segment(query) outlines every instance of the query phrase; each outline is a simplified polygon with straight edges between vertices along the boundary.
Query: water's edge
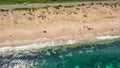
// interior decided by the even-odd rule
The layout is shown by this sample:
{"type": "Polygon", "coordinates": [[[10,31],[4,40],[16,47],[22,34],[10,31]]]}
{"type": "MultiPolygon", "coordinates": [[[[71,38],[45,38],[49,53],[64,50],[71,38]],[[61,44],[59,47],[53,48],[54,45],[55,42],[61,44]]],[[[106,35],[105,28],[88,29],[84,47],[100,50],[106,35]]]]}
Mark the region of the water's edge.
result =
{"type": "Polygon", "coordinates": [[[28,50],[22,49],[24,50],[9,50],[5,52],[0,54],[0,67],[3,68],[31,68],[29,67],[36,68],[81,68],[79,67],[86,68],[120,68],[119,66],[120,60],[119,56],[120,52],[119,47],[120,49],[120,38],[111,38],[113,39],[98,40],[90,42],[86,42],[80,43],[71,44],[56,46],[51,46],[43,48],[35,48],[28,50]],[[115,67],[116,66],[118,67],[115,67]]]}
{"type": "Polygon", "coordinates": [[[112,38],[109,38],[109,36],[106,37],[102,36],[104,37],[100,36],[102,37],[97,37],[97,40],[94,40],[87,42],[73,43],[74,44],[70,43],[74,41],[75,40],[72,41],[71,39],[69,44],[56,45],[52,46],[42,47],[37,46],[37,48],[35,45],[29,46],[15,47],[11,48],[13,47],[1,48],[0,49],[0,57],[5,58],[12,56],[13,58],[17,57],[21,57],[25,55],[27,56],[28,55],[34,55],[35,57],[34,53],[38,53],[39,51],[39,53],[46,52],[49,50],[54,50],[52,51],[56,50],[60,50],[65,51],[69,48],[75,48],[81,46],[93,45],[97,45],[100,44],[100,45],[104,44],[108,44],[118,41],[120,41],[120,40],[119,36],[116,36],[112,38]]]}

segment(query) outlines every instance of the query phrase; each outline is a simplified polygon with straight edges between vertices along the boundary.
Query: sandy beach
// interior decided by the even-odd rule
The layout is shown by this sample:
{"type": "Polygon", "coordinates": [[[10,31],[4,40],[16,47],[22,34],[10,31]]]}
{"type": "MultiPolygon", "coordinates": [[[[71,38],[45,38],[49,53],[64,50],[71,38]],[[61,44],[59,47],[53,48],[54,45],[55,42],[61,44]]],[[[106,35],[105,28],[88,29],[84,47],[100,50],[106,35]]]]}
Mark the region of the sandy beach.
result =
{"type": "Polygon", "coordinates": [[[79,42],[82,41],[87,40],[94,39],[99,36],[120,36],[120,7],[118,4],[115,8],[115,6],[95,5],[85,5],[87,6],[82,6],[66,7],[62,7],[58,8],[50,7],[46,9],[47,8],[41,8],[34,10],[10,10],[6,12],[0,12],[0,47],[11,47],[22,46],[35,43],[41,43],[51,41],[57,41],[55,42],[62,40],[63,43],[69,40],[75,40],[79,42]]]}

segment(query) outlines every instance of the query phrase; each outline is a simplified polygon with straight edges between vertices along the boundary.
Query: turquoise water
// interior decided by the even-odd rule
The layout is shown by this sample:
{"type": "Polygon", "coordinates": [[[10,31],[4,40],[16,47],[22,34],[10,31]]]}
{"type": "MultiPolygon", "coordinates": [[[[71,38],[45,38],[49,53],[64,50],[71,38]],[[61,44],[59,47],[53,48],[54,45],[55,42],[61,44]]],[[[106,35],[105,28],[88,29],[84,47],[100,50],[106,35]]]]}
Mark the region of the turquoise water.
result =
{"type": "Polygon", "coordinates": [[[11,68],[9,67],[14,68],[14,67],[17,68],[120,68],[120,39],[117,39],[117,40],[97,42],[84,44],[76,44],[68,45],[66,49],[64,50],[62,49],[63,47],[56,49],[53,47],[49,49],[49,47],[46,51],[36,52],[30,52],[33,54],[27,54],[23,56],[15,57],[12,56],[12,55],[8,57],[0,57],[0,68],[11,68]],[[76,46],[74,47],[68,47],[70,46],[76,46]]]}

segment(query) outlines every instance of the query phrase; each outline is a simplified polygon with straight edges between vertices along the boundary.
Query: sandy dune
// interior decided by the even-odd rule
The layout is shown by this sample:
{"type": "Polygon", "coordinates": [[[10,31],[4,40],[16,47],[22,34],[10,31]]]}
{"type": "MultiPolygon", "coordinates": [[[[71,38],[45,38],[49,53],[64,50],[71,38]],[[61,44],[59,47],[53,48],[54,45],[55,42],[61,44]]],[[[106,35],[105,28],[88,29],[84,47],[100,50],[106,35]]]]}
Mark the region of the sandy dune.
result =
{"type": "Polygon", "coordinates": [[[37,42],[43,42],[43,38],[45,43],[45,41],[54,40],[64,40],[62,41],[69,39],[80,39],[84,40],[94,38],[98,36],[108,35],[115,36],[120,36],[120,7],[118,4],[116,7],[112,6],[94,5],[92,6],[86,5],[88,6],[77,6],[69,8],[65,7],[60,7],[60,9],[57,9],[53,7],[46,8],[42,8],[35,10],[15,10],[11,10],[7,12],[0,12],[0,47],[13,46],[17,46],[34,43],[37,42]],[[25,42],[25,41],[22,43],[10,43],[8,42],[13,42],[17,40],[18,41],[28,40],[25,42]],[[37,41],[33,41],[37,39],[40,39],[37,41]],[[6,43],[8,44],[3,44],[6,43]]]}

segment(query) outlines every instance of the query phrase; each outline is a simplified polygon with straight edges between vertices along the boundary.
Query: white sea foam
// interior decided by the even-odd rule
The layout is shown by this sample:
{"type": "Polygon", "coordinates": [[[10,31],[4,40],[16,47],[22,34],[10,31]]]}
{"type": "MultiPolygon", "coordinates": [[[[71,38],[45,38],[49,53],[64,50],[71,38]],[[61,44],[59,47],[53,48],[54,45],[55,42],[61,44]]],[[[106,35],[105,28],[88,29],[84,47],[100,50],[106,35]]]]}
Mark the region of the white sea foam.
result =
{"type": "Polygon", "coordinates": [[[77,41],[73,40],[69,40],[68,39],[67,44],[73,44],[77,41]]]}
{"type": "MultiPolygon", "coordinates": [[[[42,43],[34,43],[29,45],[16,47],[4,47],[0,48],[0,52],[2,52],[14,50],[18,51],[19,50],[27,50],[37,48],[43,48],[49,46],[54,46],[68,44],[72,44],[77,42],[74,40],[67,40],[64,44],[62,40],[59,41],[49,41],[42,43]]],[[[13,43],[9,41],[5,41],[7,42],[4,42],[4,45],[6,43],[7,44],[11,44],[13,43]]],[[[14,41],[17,42],[21,42],[19,41],[14,41]]]]}
{"type": "MultiPolygon", "coordinates": [[[[77,43],[77,40],[72,40],[70,39],[66,41],[66,42],[62,40],[56,41],[50,40],[52,41],[48,41],[41,43],[34,43],[29,45],[16,47],[6,47],[0,48],[0,52],[2,52],[14,50],[18,51],[19,50],[28,50],[36,48],[43,48],[49,46],[57,46],[67,44],[72,44],[77,43]]],[[[120,36],[99,36],[101,37],[96,37],[97,40],[103,40],[107,39],[120,38],[120,36]]],[[[3,43],[11,44],[11,42],[9,41],[7,41],[3,43]]],[[[16,41],[13,43],[19,42],[20,44],[20,41],[16,41]]],[[[28,42],[26,41],[25,41],[23,42],[28,42]]],[[[38,41],[38,40],[37,39],[37,41],[38,41]]]]}
{"type": "Polygon", "coordinates": [[[100,40],[111,39],[116,38],[120,38],[120,36],[99,36],[101,37],[96,37],[96,39],[100,40]]]}

